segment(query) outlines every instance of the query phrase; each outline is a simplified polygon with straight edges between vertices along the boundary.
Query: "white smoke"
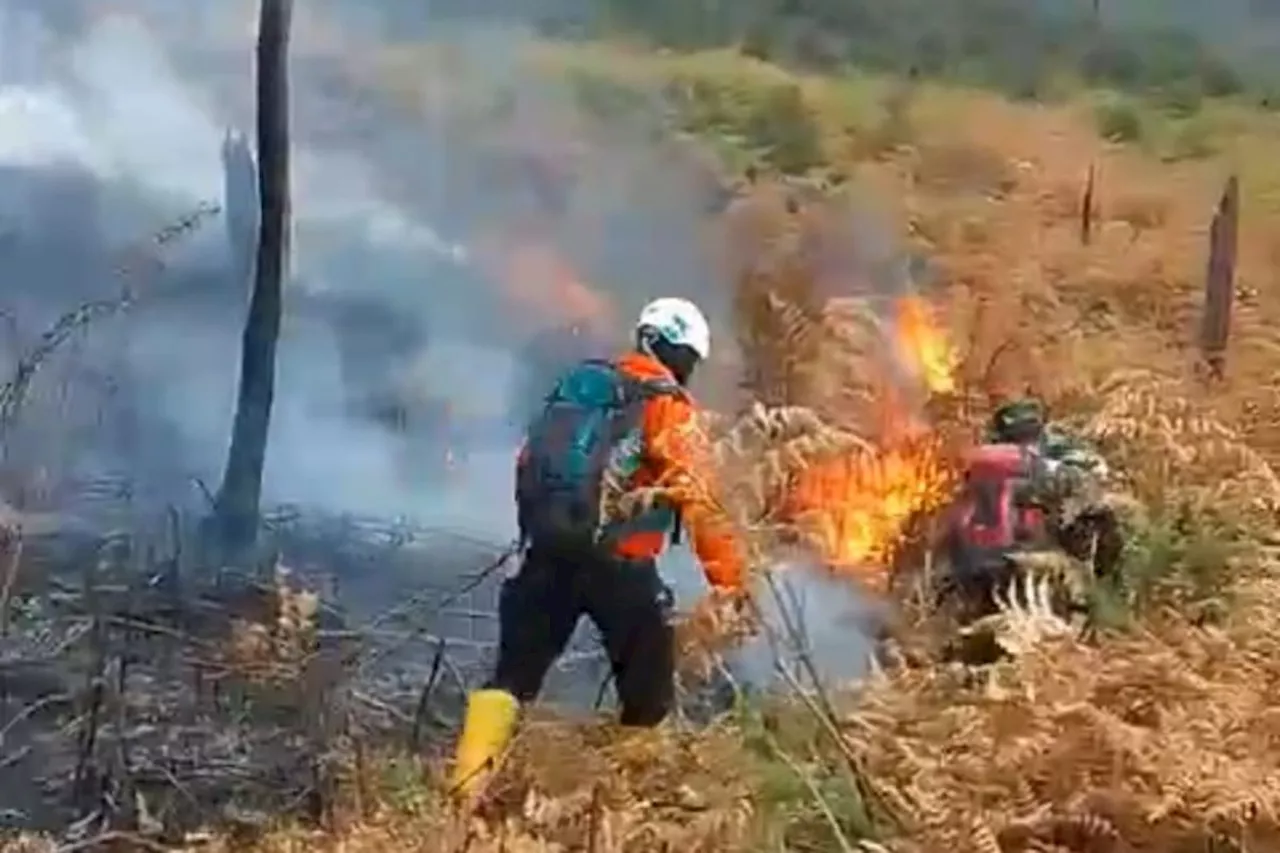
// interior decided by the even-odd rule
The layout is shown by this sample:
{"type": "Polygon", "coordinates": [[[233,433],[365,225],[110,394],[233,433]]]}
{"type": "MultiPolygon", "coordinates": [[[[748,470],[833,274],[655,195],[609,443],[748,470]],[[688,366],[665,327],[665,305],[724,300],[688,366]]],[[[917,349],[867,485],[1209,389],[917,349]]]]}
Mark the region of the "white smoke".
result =
{"type": "MultiPolygon", "coordinates": [[[[107,182],[118,182],[141,194],[151,208],[145,222],[103,216],[98,226],[115,241],[130,240],[204,200],[220,201],[223,181],[219,147],[232,112],[217,97],[216,87],[179,70],[169,42],[146,24],[126,14],[109,14],[93,21],[75,42],[58,42],[40,30],[38,19],[16,13],[0,2],[0,165],[22,167],[73,164],[107,182]]],[[[456,410],[490,420],[499,415],[521,365],[504,339],[504,319],[482,314],[467,326],[458,307],[477,296],[453,274],[468,261],[465,236],[447,233],[450,221],[437,222],[384,196],[367,152],[316,147],[298,131],[292,156],[295,292],[387,293],[388,304],[423,323],[431,343],[414,376],[427,393],[445,396],[456,410]],[[365,253],[337,264],[334,229],[342,239],[364,244],[365,253]],[[414,280],[386,291],[405,269],[414,280]],[[471,340],[473,327],[486,331],[484,342],[471,340]]],[[[266,482],[267,498],[362,515],[399,516],[501,542],[515,533],[511,481],[514,446],[490,446],[463,458],[450,484],[429,483],[414,475],[410,458],[417,452],[378,427],[343,415],[337,352],[330,337],[289,314],[282,347],[266,482]]],[[[129,327],[129,360],[146,404],[164,414],[182,437],[183,466],[207,482],[216,482],[226,452],[237,374],[242,303],[224,314],[180,307],[140,317],[129,327]]],[[[658,181],[653,151],[629,152],[618,145],[619,169],[603,159],[581,205],[603,224],[653,208],[651,220],[612,230],[590,254],[605,267],[656,265],[654,270],[620,269],[616,281],[598,281],[624,304],[691,286],[706,288],[708,275],[690,246],[672,245],[655,252],[654,241],[687,238],[700,215],[698,204],[658,181]],[[650,279],[644,292],[619,282],[635,282],[637,273],[650,279]]],[[[865,665],[866,641],[843,620],[858,609],[856,594],[811,572],[794,572],[789,582],[801,587],[811,651],[825,674],[838,678],[859,674],[865,665]]],[[[663,560],[663,570],[688,606],[706,589],[701,572],[683,547],[663,560]]],[[[488,61],[516,36],[499,28],[458,42],[484,54],[478,66],[495,77],[516,76],[516,70],[488,61]]],[[[474,153],[440,144],[421,149],[418,168],[445,181],[474,153]]],[[[769,681],[773,653],[759,643],[740,654],[739,666],[754,681],[769,681]]],[[[192,243],[220,249],[221,227],[199,235],[192,243]]],[[[229,64],[252,61],[248,42],[229,64]]],[[[408,134],[406,129],[379,125],[380,135],[408,134]]],[[[294,72],[295,90],[307,87],[305,75],[294,72]]],[[[176,260],[193,256],[189,247],[176,250],[176,260]]]]}
{"type": "MultiPolygon", "coordinates": [[[[123,182],[144,194],[157,213],[153,226],[206,200],[220,201],[223,180],[220,150],[224,129],[214,97],[179,76],[161,39],[138,18],[114,14],[98,19],[76,43],[62,44],[42,62],[43,80],[15,84],[8,79],[33,76],[30,62],[0,82],[0,164],[23,167],[73,166],[106,181],[123,182]]],[[[454,486],[465,491],[445,498],[405,474],[404,450],[377,425],[360,423],[343,414],[336,351],[329,336],[297,330],[291,320],[282,347],[266,487],[270,499],[362,514],[411,515],[426,523],[462,522],[499,540],[511,534],[507,512],[493,512],[496,493],[510,498],[508,465],[487,464],[482,455],[467,465],[484,467],[454,486]]],[[[424,268],[433,260],[465,263],[465,250],[376,193],[365,162],[354,152],[316,152],[302,138],[292,154],[294,273],[313,288],[360,292],[362,281],[336,280],[327,274],[328,246],[307,236],[316,228],[339,229],[388,258],[399,256],[424,268]]],[[[138,382],[179,428],[194,457],[187,462],[204,479],[216,477],[225,451],[237,373],[239,328],[186,316],[160,324],[134,323],[129,344],[138,382]]],[[[498,350],[455,350],[435,358],[429,377],[445,380],[437,392],[454,397],[463,409],[473,408],[476,389],[504,389],[513,368],[510,356],[498,350]]],[[[29,41],[39,26],[33,17],[10,12],[0,42],[29,41]]],[[[137,223],[113,222],[108,215],[98,226],[115,241],[138,240],[137,223]]],[[[223,238],[218,226],[170,252],[169,262],[191,256],[190,244],[216,244],[223,238]]],[[[407,306],[428,304],[430,283],[423,282],[424,294],[404,300],[407,306]]]]}
{"type": "Polygon", "coordinates": [[[63,94],[53,88],[36,88],[14,85],[0,86],[0,163],[25,167],[38,166],[69,162],[88,166],[95,171],[104,170],[108,165],[91,140],[91,136],[74,107],[63,94]]]}
{"type": "Polygon", "coordinates": [[[140,22],[124,17],[108,16],[91,29],[87,37],[70,52],[69,70],[78,96],[76,106],[97,149],[108,159],[113,176],[145,177],[145,185],[158,193],[170,194],[189,202],[216,196],[222,183],[219,150],[222,137],[221,129],[211,117],[211,110],[197,94],[180,82],[162,50],[140,22]]]}

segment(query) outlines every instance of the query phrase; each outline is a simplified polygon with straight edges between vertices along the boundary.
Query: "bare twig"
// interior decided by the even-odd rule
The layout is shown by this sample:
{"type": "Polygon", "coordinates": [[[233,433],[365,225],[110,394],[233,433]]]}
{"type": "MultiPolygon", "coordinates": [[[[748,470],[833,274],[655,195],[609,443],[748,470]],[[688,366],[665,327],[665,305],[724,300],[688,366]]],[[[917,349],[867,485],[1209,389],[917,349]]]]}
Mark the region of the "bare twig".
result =
{"type": "Polygon", "coordinates": [[[69,694],[63,693],[43,697],[25,707],[11,719],[0,730],[0,747],[2,747],[8,734],[12,731],[14,727],[43,710],[59,703],[70,701],[75,698],[69,694]]]}
{"type": "Polygon", "coordinates": [[[107,644],[106,627],[100,611],[100,602],[97,587],[97,567],[94,561],[85,571],[85,602],[93,618],[92,641],[92,664],[86,675],[87,708],[84,714],[84,722],[80,729],[78,751],[73,782],[73,790],[78,804],[84,804],[91,772],[96,775],[97,771],[94,762],[105,691],[105,674],[107,659],[107,644]]]}
{"type": "Polygon", "coordinates": [[[410,743],[411,748],[415,753],[421,748],[421,742],[423,721],[428,712],[431,696],[443,664],[446,647],[445,639],[441,638],[436,647],[428,677],[425,683],[416,706],[413,721],[410,743]]]}
{"type": "Polygon", "coordinates": [[[588,815],[587,842],[587,853],[596,853],[602,814],[602,786],[597,783],[592,789],[588,815]]]}
{"type": "MultiPolygon", "coordinates": [[[[519,542],[512,542],[502,553],[473,576],[468,582],[440,601],[435,603],[431,612],[436,613],[444,609],[478,587],[487,579],[502,569],[510,559],[516,556],[519,549],[519,542]]],[[[370,623],[370,628],[383,624],[391,619],[401,617],[412,608],[421,604],[425,596],[417,594],[403,604],[379,616],[370,623]]],[[[361,661],[360,668],[364,669],[410,640],[425,634],[425,630],[413,629],[399,645],[381,649],[368,655],[361,661]]]]}
{"type": "Polygon", "coordinates": [[[841,756],[849,777],[852,793],[857,795],[864,810],[872,801],[879,802],[880,798],[868,781],[868,775],[841,732],[838,723],[839,718],[803,636],[798,635],[796,624],[771,573],[765,572],[765,581],[775,601],[788,639],[795,650],[797,660],[805,670],[813,684],[812,691],[805,690],[779,660],[777,669],[789,683],[828,735],[841,756]]]}
{"type": "Polygon", "coordinates": [[[122,845],[129,847],[161,853],[166,853],[169,848],[135,833],[116,831],[109,831],[85,839],[58,846],[52,853],[82,853],[101,847],[106,847],[122,845]]]}
{"type": "Polygon", "coordinates": [[[20,523],[9,532],[10,549],[2,583],[0,587],[0,637],[8,637],[10,628],[10,603],[19,572],[23,550],[24,540],[22,527],[20,523]]]}

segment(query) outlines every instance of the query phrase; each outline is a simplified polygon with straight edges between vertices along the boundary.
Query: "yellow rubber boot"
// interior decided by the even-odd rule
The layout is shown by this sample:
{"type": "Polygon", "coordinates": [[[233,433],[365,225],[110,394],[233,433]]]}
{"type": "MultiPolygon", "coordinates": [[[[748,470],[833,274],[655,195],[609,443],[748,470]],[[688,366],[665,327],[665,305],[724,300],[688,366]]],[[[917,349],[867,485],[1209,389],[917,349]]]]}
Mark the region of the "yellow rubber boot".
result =
{"type": "Polygon", "coordinates": [[[495,768],[497,762],[513,737],[520,704],[513,695],[503,690],[486,689],[472,692],[469,697],[463,729],[457,747],[451,789],[455,795],[468,800],[481,789],[495,768]]]}

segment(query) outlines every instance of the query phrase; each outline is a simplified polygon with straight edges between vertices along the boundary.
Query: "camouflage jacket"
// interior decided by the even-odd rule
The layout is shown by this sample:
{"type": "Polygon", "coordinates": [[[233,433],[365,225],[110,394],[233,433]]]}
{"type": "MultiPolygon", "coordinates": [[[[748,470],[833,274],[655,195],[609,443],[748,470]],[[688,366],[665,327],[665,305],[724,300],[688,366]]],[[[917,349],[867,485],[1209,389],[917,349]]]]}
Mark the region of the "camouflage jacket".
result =
{"type": "Polygon", "coordinates": [[[1096,504],[1101,498],[1109,472],[1107,462],[1092,444],[1051,424],[1045,431],[1036,448],[1041,464],[1037,465],[1046,499],[1059,511],[1069,516],[1096,504]]]}
{"type": "MultiPolygon", "coordinates": [[[[1049,506],[1060,506],[1067,500],[1089,502],[1088,494],[1099,488],[1109,471],[1106,461],[1090,443],[1054,425],[1048,425],[1037,443],[1030,448],[1033,454],[1031,469],[1031,497],[1049,506]]],[[[987,440],[999,440],[990,435],[987,440]]]]}

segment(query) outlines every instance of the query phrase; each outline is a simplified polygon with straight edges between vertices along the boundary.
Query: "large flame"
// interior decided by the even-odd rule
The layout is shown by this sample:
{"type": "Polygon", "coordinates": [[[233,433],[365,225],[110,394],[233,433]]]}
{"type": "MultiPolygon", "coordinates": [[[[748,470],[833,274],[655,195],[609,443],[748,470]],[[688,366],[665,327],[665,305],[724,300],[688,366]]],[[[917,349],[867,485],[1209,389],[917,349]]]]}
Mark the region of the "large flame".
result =
{"type": "Polygon", "coordinates": [[[937,324],[930,306],[925,300],[917,296],[907,296],[900,299],[896,306],[895,328],[900,357],[909,363],[929,392],[937,394],[953,393],[956,388],[954,352],[946,336],[937,324]]]}
{"type": "MultiPolygon", "coordinates": [[[[950,479],[939,439],[907,407],[904,396],[888,381],[886,372],[875,452],[859,451],[818,464],[801,473],[788,499],[791,519],[833,570],[853,574],[873,583],[882,583],[912,517],[943,505],[949,493],[950,479]]],[[[895,358],[931,394],[953,393],[956,386],[954,353],[943,331],[936,325],[929,304],[917,297],[906,297],[897,302],[893,327],[895,358]]]]}
{"type": "Polygon", "coordinates": [[[833,569],[863,575],[869,580],[878,579],[895,554],[910,519],[919,512],[938,506],[945,499],[948,481],[937,444],[928,437],[905,442],[877,453],[844,456],[805,471],[792,495],[795,518],[808,539],[833,569]]]}
{"type": "MultiPolygon", "coordinates": [[[[950,482],[939,441],[906,402],[912,396],[889,378],[907,373],[926,394],[949,394],[956,388],[954,351],[926,299],[907,295],[894,305],[890,353],[896,370],[885,367],[880,417],[874,426],[879,451],[871,454],[861,451],[816,465],[801,474],[787,496],[787,515],[834,570],[856,574],[873,583],[881,582],[913,516],[940,506],[947,498],[950,482]]],[[[607,297],[585,283],[550,243],[533,240],[507,240],[489,256],[486,264],[521,317],[545,327],[573,326],[575,331],[602,332],[614,322],[614,307],[607,297]]]]}

